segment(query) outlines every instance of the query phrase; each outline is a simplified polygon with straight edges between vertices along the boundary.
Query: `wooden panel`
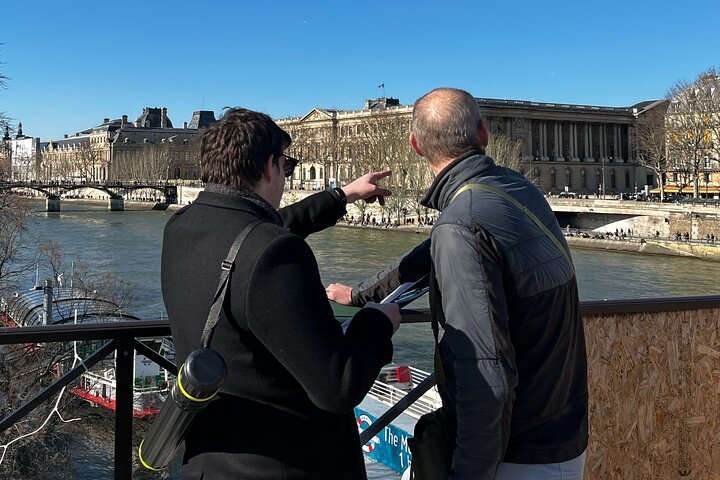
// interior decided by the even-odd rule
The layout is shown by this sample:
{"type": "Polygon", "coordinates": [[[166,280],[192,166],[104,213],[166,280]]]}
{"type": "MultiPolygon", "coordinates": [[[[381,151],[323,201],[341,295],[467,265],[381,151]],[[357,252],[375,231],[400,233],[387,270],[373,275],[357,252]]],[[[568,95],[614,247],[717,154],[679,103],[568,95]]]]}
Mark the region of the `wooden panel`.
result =
{"type": "Polygon", "coordinates": [[[686,311],[607,315],[585,315],[588,356],[590,400],[590,439],[585,479],[720,479],[720,426],[718,421],[720,390],[720,309],[686,311]]]}

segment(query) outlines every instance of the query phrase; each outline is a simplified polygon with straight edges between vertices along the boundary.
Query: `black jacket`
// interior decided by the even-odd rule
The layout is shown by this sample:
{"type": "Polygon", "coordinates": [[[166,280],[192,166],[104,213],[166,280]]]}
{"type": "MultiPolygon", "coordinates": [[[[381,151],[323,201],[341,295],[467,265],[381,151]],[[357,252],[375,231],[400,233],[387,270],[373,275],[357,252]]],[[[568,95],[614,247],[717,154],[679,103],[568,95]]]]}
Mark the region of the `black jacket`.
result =
{"type": "Polygon", "coordinates": [[[568,250],[553,213],[543,196],[526,178],[511,170],[495,165],[492,159],[475,151],[456,159],[437,176],[423,204],[442,212],[432,230],[431,238],[375,277],[354,289],[353,294],[356,303],[381,296],[399,284],[413,279],[431,267],[430,314],[445,327],[440,350],[447,381],[441,391],[445,405],[457,416],[457,434],[452,477],[458,479],[493,479],[499,462],[526,463],[554,463],[574,459],[586,449],[588,434],[587,373],[584,333],[573,266],[543,231],[521,210],[500,195],[483,190],[471,190],[456,194],[465,184],[483,183],[502,190],[533,212],[568,250]]]}
{"type": "Polygon", "coordinates": [[[392,325],[385,315],[374,309],[360,310],[344,336],[327,299],[314,256],[302,236],[334,224],[345,209],[334,196],[325,191],[280,211],[280,215],[257,197],[220,194],[204,191],[193,204],[177,212],[165,227],[162,260],[162,289],[174,339],[178,366],[200,343],[200,338],[220,275],[220,265],[237,234],[254,218],[264,220],[246,239],[235,264],[221,317],[210,346],[222,355],[230,371],[218,397],[200,415],[186,439],[183,478],[240,479],[366,478],[353,407],[361,401],[382,367],[392,359],[392,325]]]}

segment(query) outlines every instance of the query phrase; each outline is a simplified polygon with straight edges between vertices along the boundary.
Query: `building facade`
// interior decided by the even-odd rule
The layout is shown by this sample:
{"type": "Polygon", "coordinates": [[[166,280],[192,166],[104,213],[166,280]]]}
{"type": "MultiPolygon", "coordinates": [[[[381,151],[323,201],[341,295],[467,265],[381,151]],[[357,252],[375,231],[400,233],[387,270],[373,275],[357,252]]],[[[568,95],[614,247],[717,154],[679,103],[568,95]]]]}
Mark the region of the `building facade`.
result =
{"type": "Polygon", "coordinates": [[[38,179],[50,181],[74,181],[101,182],[116,181],[151,182],[185,180],[195,181],[200,179],[199,159],[199,135],[216,120],[213,111],[196,111],[189,122],[184,122],[182,127],[176,129],[167,114],[167,108],[148,108],[133,122],[129,121],[127,114],[116,120],[105,118],[101,124],[62,139],[39,143],[38,179]]]}
{"type": "Polygon", "coordinates": [[[24,135],[22,123],[19,122],[16,135],[11,137],[9,131],[9,127],[6,127],[0,152],[0,177],[15,181],[33,181],[37,179],[37,164],[40,153],[39,139],[24,135]]]}
{"type": "Polygon", "coordinates": [[[700,75],[693,83],[677,86],[672,90],[665,118],[667,161],[667,180],[665,189],[666,193],[679,193],[684,196],[712,197],[716,198],[720,197],[720,77],[714,69],[700,75]]]}
{"type": "MultiPolygon", "coordinates": [[[[613,195],[652,188],[655,184],[653,172],[639,164],[633,140],[633,127],[641,115],[657,102],[645,102],[629,107],[609,107],[543,103],[530,101],[476,98],[485,119],[490,133],[518,140],[520,144],[519,171],[529,177],[544,192],[552,194],[568,191],[581,195],[613,195]]],[[[318,188],[351,178],[352,165],[371,166],[365,157],[369,143],[385,143],[376,149],[389,152],[388,158],[398,160],[408,155],[409,145],[404,150],[400,143],[407,143],[412,112],[412,105],[401,105],[397,99],[382,98],[366,101],[364,109],[353,111],[315,108],[303,117],[279,119],[278,123],[290,132],[297,141],[294,152],[303,161],[294,185],[304,188],[318,188]],[[397,138],[380,140],[377,130],[390,130],[397,138]]],[[[376,167],[391,167],[398,162],[389,161],[376,167]]],[[[414,162],[421,162],[415,155],[414,162]]]]}

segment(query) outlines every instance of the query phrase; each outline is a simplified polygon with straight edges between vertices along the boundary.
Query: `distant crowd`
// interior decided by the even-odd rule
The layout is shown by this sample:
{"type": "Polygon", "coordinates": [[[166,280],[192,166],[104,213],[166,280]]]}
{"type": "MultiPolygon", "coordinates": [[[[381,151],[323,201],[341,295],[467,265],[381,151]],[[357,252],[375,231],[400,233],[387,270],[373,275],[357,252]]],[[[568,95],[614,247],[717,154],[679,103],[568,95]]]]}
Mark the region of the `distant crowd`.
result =
{"type": "MultiPolygon", "coordinates": [[[[620,228],[613,231],[606,231],[605,233],[590,231],[585,231],[577,229],[571,230],[569,224],[564,231],[564,236],[569,237],[575,237],[595,239],[616,240],[638,240],[639,238],[640,243],[645,243],[645,238],[634,236],[633,230],[620,228]]],[[[693,241],[702,243],[715,244],[717,239],[714,233],[709,233],[694,240],[689,232],[683,232],[677,231],[673,238],[668,237],[667,240],[679,242],[689,242],[693,241]]],[[[660,240],[660,232],[656,230],[651,237],[656,240],[660,240]]]]}
{"type": "Polygon", "coordinates": [[[379,221],[376,216],[371,214],[365,214],[357,217],[353,215],[345,215],[342,219],[347,225],[377,228],[386,228],[384,229],[397,228],[402,226],[419,227],[432,227],[435,220],[433,217],[429,216],[414,218],[416,217],[405,217],[402,222],[399,219],[393,220],[389,217],[381,216],[379,221]]]}

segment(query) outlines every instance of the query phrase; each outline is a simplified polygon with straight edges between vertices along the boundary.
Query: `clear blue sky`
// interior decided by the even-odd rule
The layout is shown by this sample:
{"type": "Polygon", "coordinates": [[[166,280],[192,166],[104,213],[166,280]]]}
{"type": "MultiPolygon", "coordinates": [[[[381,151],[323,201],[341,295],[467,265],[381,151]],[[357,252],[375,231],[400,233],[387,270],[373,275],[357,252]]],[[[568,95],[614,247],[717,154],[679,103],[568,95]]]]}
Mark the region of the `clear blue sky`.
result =
{"type": "Polygon", "coordinates": [[[117,118],[126,113],[133,121],[146,106],[167,108],[176,127],[189,120],[194,110],[211,109],[218,113],[225,106],[245,106],[278,117],[303,115],[314,107],[362,109],[365,99],[382,96],[378,84],[385,84],[385,93],[407,104],[436,86],[456,86],[482,97],[625,107],[644,100],[659,98],[679,79],[690,80],[710,66],[720,67],[720,0],[528,1],[393,0],[313,1],[203,1],[127,0],[116,2],[6,0],[0,7],[1,71],[10,78],[0,94],[0,111],[23,123],[26,134],[49,140],[97,125],[106,117],[117,118]]]}

